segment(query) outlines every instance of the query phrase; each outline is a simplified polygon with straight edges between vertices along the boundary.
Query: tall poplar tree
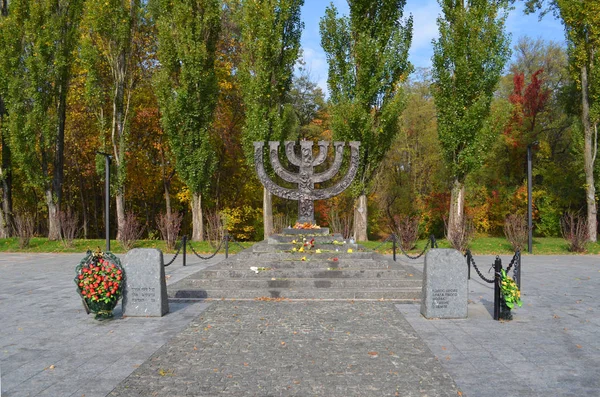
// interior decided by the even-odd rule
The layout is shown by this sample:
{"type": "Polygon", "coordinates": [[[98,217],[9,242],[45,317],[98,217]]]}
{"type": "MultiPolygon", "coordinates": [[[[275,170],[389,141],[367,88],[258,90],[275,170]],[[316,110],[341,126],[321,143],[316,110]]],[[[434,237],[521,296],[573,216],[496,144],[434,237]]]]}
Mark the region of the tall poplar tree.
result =
{"type": "Polygon", "coordinates": [[[355,184],[358,199],[354,215],[354,238],[359,241],[367,241],[367,195],[372,188],[373,177],[390,146],[399,131],[398,121],[404,105],[402,89],[400,82],[406,79],[411,70],[408,54],[412,39],[412,17],[402,22],[405,0],[348,0],[350,12],[349,17],[338,17],[337,9],[331,3],[320,23],[321,40],[329,65],[328,85],[330,92],[333,131],[336,139],[361,141],[361,161],[355,184]]]}
{"type": "Polygon", "coordinates": [[[509,40],[504,31],[508,2],[499,0],[438,0],[442,9],[442,14],[437,21],[439,28],[440,38],[433,41],[433,92],[438,122],[438,134],[446,164],[452,176],[451,187],[451,199],[448,226],[448,239],[452,242],[457,241],[464,231],[464,209],[465,177],[482,162],[484,137],[482,132],[489,113],[492,98],[503,69],[510,55],[509,40]]]}
{"type": "Polygon", "coordinates": [[[86,80],[88,100],[99,120],[99,127],[102,134],[109,133],[108,142],[104,151],[112,153],[116,174],[114,179],[117,219],[119,235],[125,221],[125,192],[127,140],[129,135],[129,121],[131,114],[130,106],[138,65],[136,33],[137,35],[141,21],[140,0],[108,0],[104,1],[86,1],[82,26],[82,60],[87,72],[86,80]]]}
{"type": "Polygon", "coordinates": [[[526,12],[534,12],[542,9],[542,16],[549,10],[561,19],[564,26],[568,45],[569,61],[574,78],[581,96],[580,118],[584,133],[584,153],[585,191],[587,210],[587,218],[589,237],[589,241],[596,242],[598,222],[597,217],[598,209],[596,194],[594,170],[597,151],[597,131],[600,120],[600,63],[597,56],[600,51],[600,2],[585,0],[526,0],[526,12]]]}
{"type": "MultiPolygon", "coordinates": [[[[254,161],[254,141],[283,140],[289,132],[289,118],[293,116],[293,109],[288,105],[286,96],[291,87],[294,68],[299,54],[301,32],[304,26],[300,19],[300,10],[305,0],[242,0],[239,24],[242,30],[242,48],[240,74],[241,87],[246,113],[246,121],[243,131],[243,145],[248,163],[253,167],[254,161]]],[[[272,199],[270,193],[264,188],[263,205],[264,237],[268,237],[273,231],[272,199]]]]}
{"type": "Polygon", "coordinates": [[[216,164],[216,156],[213,142],[211,142],[210,130],[218,97],[218,87],[215,72],[215,59],[220,27],[221,4],[219,0],[181,0],[174,3],[169,0],[160,0],[156,21],[158,30],[158,56],[160,67],[156,80],[163,127],[167,133],[171,148],[176,158],[176,169],[192,194],[193,240],[203,240],[203,221],[201,201],[202,195],[209,187],[216,164]]]}
{"type": "Polygon", "coordinates": [[[10,42],[11,33],[9,32],[8,9],[8,0],[0,0],[0,142],[1,148],[0,178],[2,185],[2,206],[0,210],[0,238],[10,237],[12,233],[12,184],[11,153],[9,143],[9,130],[7,124],[7,103],[8,87],[7,77],[11,72],[11,60],[15,58],[9,53],[19,47],[14,43],[10,42]]]}
{"type": "Polygon", "coordinates": [[[60,227],[58,213],[62,199],[62,187],[64,176],[64,141],[67,94],[71,73],[71,66],[74,58],[73,54],[79,39],[78,28],[82,12],[83,0],[52,1],[48,0],[31,2],[23,0],[12,0],[10,7],[10,28],[19,52],[12,65],[13,73],[8,76],[8,106],[11,147],[15,159],[26,176],[30,184],[43,190],[48,212],[48,239],[57,239],[60,235],[60,227]]]}

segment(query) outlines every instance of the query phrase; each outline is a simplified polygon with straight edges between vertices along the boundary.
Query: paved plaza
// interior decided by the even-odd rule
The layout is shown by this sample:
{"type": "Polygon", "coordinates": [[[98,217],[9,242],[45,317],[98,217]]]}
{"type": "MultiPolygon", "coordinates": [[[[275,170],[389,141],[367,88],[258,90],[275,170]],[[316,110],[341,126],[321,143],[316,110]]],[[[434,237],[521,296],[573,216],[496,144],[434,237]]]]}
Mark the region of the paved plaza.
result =
{"type": "MultiPolygon", "coordinates": [[[[217,301],[190,303],[170,301],[171,313],[161,318],[123,318],[118,307],[113,321],[99,322],[86,315],[73,283],[74,269],[83,254],[0,254],[0,364],[2,397],[29,396],[331,396],[600,396],[600,317],[597,303],[600,298],[600,256],[523,256],[523,307],[515,310],[513,322],[499,322],[491,320],[493,289],[474,273],[469,284],[469,318],[461,320],[425,320],[419,313],[418,304],[395,304],[391,302],[217,301]]],[[[224,258],[220,256],[207,262],[189,260],[185,269],[179,260],[166,269],[168,285],[224,258]]],[[[494,257],[474,257],[482,272],[488,272],[494,257]]],[[[420,270],[423,263],[407,260],[403,262],[420,270]]],[[[505,265],[511,259],[503,256],[505,265]]]]}

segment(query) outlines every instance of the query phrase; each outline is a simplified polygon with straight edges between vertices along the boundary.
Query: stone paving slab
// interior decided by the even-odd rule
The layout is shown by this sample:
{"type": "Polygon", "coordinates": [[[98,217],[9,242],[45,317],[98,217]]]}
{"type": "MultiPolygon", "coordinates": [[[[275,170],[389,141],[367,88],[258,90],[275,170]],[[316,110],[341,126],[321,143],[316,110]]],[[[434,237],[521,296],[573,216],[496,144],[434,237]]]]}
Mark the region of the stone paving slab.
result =
{"type": "MultiPolygon", "coordinates": [[[[521,396],[600,396],[600,311],[598,304],[600,297],[600,257],[595,255],[551,256],[526,256],[522,257],[522,291],[523,307],[513,310],[514,320],[509,322],[493,321],[493,286],[484,282],[473,270],[469,286],[468,318],[459,320],[428,320],[420,315],[418,305],[400,305],[396,306],[451,375],[466,396],[495,397],[500,395],[521,396]]],[[[492,277],[488,270],[494,261],[493,256],[477,256],[475,260],[485,277],[492,277]]],[[[501,256],[505,268],[511,257],[501,256]]],[[[423,265],[413,261],[414,266],[418,268],[423,265]]]]}
{"type": "MultiPolygon", "coordinates": [[[[169,314],[161,318],[123,318],[120,302],[115,311],[115,320],[100,322],[85,313],[74,282],[75,268],[84,254],[23,254],[1,253],[0,258],[0,366],[1,386],[0,393],[2,397],[39,396],[63,397],[68,396],[104,397],[121,381],[142,364],[160,347],[178,333],[208,306],[203,303],[195,304],[173,303],[169,314]]],[[[173,283],[207,266],[223,259],[222,255],[210,261],[188,261],[189,267],[182,267],[180,259],[166,269],[167,283],[173,283]]],[[[164,259],[170,259],[172,255],[166,255],[164,259]]]]}
{"type": "Polygon", "coordinates": [[[408,323],[391,303],[367,302],[215,302],[182,332],[165,345],[112,392],[111,396],[352,396],[457,396],[458,389],[448,374],[408,323]]]}

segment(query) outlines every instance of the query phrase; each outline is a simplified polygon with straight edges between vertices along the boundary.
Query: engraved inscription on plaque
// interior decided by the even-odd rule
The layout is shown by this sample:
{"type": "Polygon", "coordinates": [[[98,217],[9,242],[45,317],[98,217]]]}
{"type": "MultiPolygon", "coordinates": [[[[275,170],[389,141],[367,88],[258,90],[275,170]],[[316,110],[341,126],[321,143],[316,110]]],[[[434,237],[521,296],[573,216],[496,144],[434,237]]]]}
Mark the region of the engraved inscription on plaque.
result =
{"type": "Polygon", "coordinates": [[[135,288],[131,288],[131,303],[144,303],[149,302],[153,303],[158,301],[156,293],[156,288],[152,287],[135,288]]]}
{"type": "Polygon", "coordinates": [[[435,289],[432,291],[433,305],[434,309],[443,309],[447,308],[451,300],[458,296],[458,289],[454,288],[455,289],[435,289]]]}

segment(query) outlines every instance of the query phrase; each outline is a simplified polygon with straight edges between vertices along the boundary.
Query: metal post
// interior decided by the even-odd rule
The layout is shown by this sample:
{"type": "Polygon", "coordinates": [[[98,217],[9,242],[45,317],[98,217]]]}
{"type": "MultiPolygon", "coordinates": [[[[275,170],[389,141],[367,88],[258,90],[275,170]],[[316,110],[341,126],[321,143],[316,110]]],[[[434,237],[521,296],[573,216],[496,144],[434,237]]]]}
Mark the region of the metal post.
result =
{"type": "Polygon", "coordinates": [[[229,238],[228,231],[226,230],[224,231],[225,247],[225,256],[226,260],[228,258],[229,244],[229,238]]]}
{"type": "Polygon", "coordinates": [[[187,235],[184,235],[182,239],[183,249],[183,265],[185,268],[186,264],[186,251],[187,235]]]}
{"type": "Polygon", "coordinates": [[[105,228],[106,248],[106,252],[110,252],[110,166],[112,155],[102,152],[98,152],[96,153],[105,156],[105,228]]]}
{"type": "Polygon", "coordinates": [[[528,251],[531,255],[532,251],[532,159],[531,148],[534,143],[532,143],[527,146],[527,180],[528,214],[527,212],[528,220],[528,251]]]}
{"type": "Polygon", "coordinates": [[[468,249],[466,253],[467,260],[468,266],[468,280],[472,279],[471,278],[471,263],[472,255],[470,250],[468,249]]]}
{"type": "Polygon", "coordinates": [[[520,291],[521,289],[521,254],[522,253],[518,252],[518,257],[516,262],[514,266],[513,275],[513,277],[520,291]]]}
{"type": "Polygon", "coordinates": [[[392,235],[393,249],[393,261],[396,262],[396,235],[394,234],[392,235]]]}
{"type": "Polygon", "coordinates": [[[501,259],[497,255],[494,265],[494,273],[495,271],[494,280],[494,320],[499,320],[500,312],[500,274],[502,267],[501,259]]]}

